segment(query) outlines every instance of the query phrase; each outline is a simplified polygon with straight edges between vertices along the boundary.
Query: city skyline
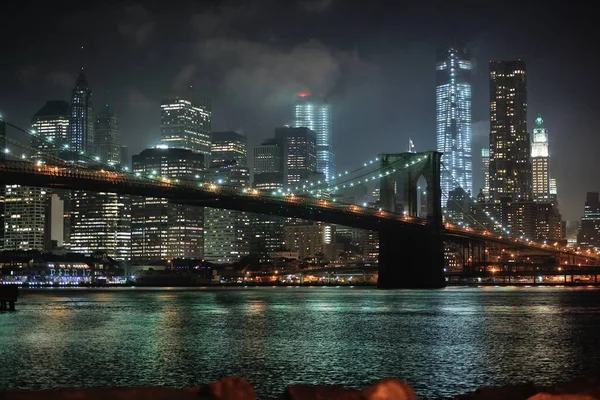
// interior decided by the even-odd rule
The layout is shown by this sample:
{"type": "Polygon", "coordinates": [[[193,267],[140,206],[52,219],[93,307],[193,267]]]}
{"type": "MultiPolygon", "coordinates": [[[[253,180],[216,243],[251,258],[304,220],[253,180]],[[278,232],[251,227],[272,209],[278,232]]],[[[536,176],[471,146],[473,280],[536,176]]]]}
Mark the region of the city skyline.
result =
{"type": "MultiPolygon", "coordinates": [[[[240,9],[267,10],[268,1],[250,7],[237,4],[200,8],[185,5],[190,11],[190,20],[172,40],[177,40],[185,33],[199,47],[211,49],[212,60],[182,57],[169,68],[159,57],[167,50],[158,44],[160,30],[172,25],[172,15],[166,15],[164,21],[145,37],[135,35],[146,22],[155,24],[161,9],[154,6],[127,7],[123,12],[140,16],[141,21],[127,24],[117,20],[111,25],[106,40],[116,44],[119,37],[123,41],[114,48],[120,64],[118,69],[106,67],[105,53],[99,44],[85,43],[86,35],[76,38],[70,37],[60,49],[55,61],[44,61],[43,53],[34,58],[15,48],[16,59],[9,63],[10,82],[2,81],[8,92],[15,91],[9,102],[1,98],[0,112],[9,120],[23,125],[45,101],[55,99],[69,100],[69,91],[82,63],[86,65],[86,74],[97,105],[109,99],[119,117],[124,141],[130,148],[130,154],[137,154],[159,136],[159,116],[156,111],[162,98],[176,86],[191,85],[214,98],[213,130],[233,129],[246,133],[251,148],[270,135],[272,128],[292,119],[289,111],[296,92],[309,89],[330,94],[334,105],[333,123],[335,127],[334,144],[339,170],[352,165],[352,160],[362,155],[367,157],[391,148],[403,151],[410,136],[418,149],[435,149],[434,71],[435,47],[446,44],[443,36],[451,30],[447,25],[437,24],[432,35],[423,35],[423,29],[416,29],[399,42],[397,52],[378,46],[376,39],[384,34],[398,34],[402,31],[390,25],[390,18],[398,8],[390,6],[387,17],[380,11],[368,8],[367,15],[383,17],[382,28],[369,35],[358,36],[358,31],[367,33],[368,23],[359,20],[356,9],[349,5],[349,17],[339,16],[339,1],[319,12],[306,10],[299,1],[296,6],[300,12],[287,25],[296,26],[303,18],[316,18],[318,29],[306,36],[291,28],[289,38],[272,17],[272,11],[260,17],[250,12],[249,20],[269,18],[263,32],[277,32],[282,42],[272,43],[260,36],[244,35],[244,23],[235,28],[239,39],[233,40],[223,33],[221,22],[240,19],[240,9]],[[253,48],[264,60],[259,65],[275,72],[262,92],[249,84],[258,68],[251,68],[247,53],[240,52],[241,48],[253,48]],[[321,26],[324,18],[349,18],[358,23],[355,33],[337,42],[331,32],[321,26]],[[195,31],[201,19],[214,16],[217,27],[203,36],[195,31]],[[231,48],[233,58],[224,66],[224,55],[211,46],[218,44],[240,46],[231,48]],[[299,74],[302,56],[305,64],[311,59],[310,73],[318,67],[317,74],[299,74]],[[223,68],[222,74],[201,74],[205,70],[213,67],[223,68]],[[134,58],[148,61],[142,67],[134,58]],[[85,44],[83,57],[78,49],[85,44]],[[236,75],[241,80],[234,86],[236,75]]],[[[532,126],[537,112],[547,115],[546,124],[550,132],[552,159],[555,166],[562,212],[569,219],[577,219],[581,214],[581,204],[587,191],[597,190],[593,177],[594,165],[569,168],[571,158],[591,157],[596,139],[591,134],[592,124],[584,110],[591,109],[592,103],[582,104],[564,99],[564,84],[554,78],[548,40],[562,35],[556,30],[544,33],[543,39],[536,33],[521,41],[492,41],[490,33],[501,29],[502,12],[492,16],[483,24],[477,17],[485,14],[475,6],[472,16],[455,35],[466,39],[468,47],[473,48],[473,128],[474,134],[473,165],[479,165],[479,150],[486,141],[486,123],[489,119],[486,64],[491,59],[504,60],[522,58],[528,63],[529,108],[528,125],[532,126]]],[[[407,12],[416,20],[403,29],[415,28],[417,21],[442,21],[441,14],[453,11],[437,8],[426,15],[425,6],[412,6],[407,12]]],[[[596,101],[581,83],[573,81],[569,89],[588,101],[596,101]]],[[[571,63],[569,68],[583,72],[577,76],[585,76],[585,54],[571,63]]],[[[557,11],[550,7],[539,11],[549,20],[557,17],[557,11]]],[[[97,6],[98,20],[103,22],[108,9],[97,6]]],[[[45,40],[28,31],[27,38],[38,44],[45,40]]],[[[525,10],[514,18],[523,19],[532,13],[525,10]]],[[[560,41],[561,48],[569,55],[570,50],[560,41]]],[[[77,9],[63,18],[73,18],[77,9]]],[[[57,31],[55,39],[65,34],[57,31]]],[[[481,172],[474,167],[474,175],[481,172]]]]}

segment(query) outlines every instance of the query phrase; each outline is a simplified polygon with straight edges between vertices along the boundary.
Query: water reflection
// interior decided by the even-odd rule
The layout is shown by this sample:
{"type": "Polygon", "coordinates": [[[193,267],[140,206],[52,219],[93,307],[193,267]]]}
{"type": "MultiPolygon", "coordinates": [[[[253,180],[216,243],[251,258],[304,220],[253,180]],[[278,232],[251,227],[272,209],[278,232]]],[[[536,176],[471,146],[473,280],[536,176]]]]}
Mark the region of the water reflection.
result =
{"type": "Polygon", "coordinates": [[[324,383],[362,386],[378,379],[397,376],[407,379],[421,395],[436,398],[470,390],[480,385],[531,380],[544,383],[600,372],[600,357],[596,351],[596,334],[600,326],[600,291],[595,289],[529,288],[450,289],[437,291],[381,291],[355,288],[284,288],[206,289],[174,290],[75,290],[26,292],[19,302],[18,313],[0,314],[0,388],[22,389],[85,386],[151,385],[188,386],[230,375],[244,375],[256,386],[262,399],[279,393],[284,386],[294,383],[324,383]]]}

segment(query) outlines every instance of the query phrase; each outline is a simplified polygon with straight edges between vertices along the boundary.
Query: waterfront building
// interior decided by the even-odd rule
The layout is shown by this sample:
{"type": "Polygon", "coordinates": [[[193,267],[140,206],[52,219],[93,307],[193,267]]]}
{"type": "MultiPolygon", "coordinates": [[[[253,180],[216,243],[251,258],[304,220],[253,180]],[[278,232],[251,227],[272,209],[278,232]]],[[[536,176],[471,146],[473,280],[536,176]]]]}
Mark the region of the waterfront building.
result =
{"type": "Polygon", "coordinates": [[[285,244],[288,250],[298,253],[300,261],[309,258],[321,258],[327,261],[336,259],[335,249],[336,251],[335,238],[335,225],[327,224],[319,222],[312,222],[308,221],[305,223],[285,226],[285,244]]]}
{"type": "Polygon", "coordinates": [[[490,162],[489,174],[490,186],[490,197],[492,201],[498,202],[503,198],[510,198],[514,200],[528,200],[532,198],[531,163],[531,144],[530,135],[527,130],[527,93],[526,64],[521,60],[514,61],[490,61],[490,146],[489,150],[490,162]]]}
{"type": "Polygon", "coordinates": [[[100,158],[101,162],[111,165],[120,165],[122,162],[121,151],[122,153],[121,137],[118,122],[118,118],[107,103],[98,114],[95,121],[94,138],[95,154],[100,158]]]}
{"type": "Polygon", "coordinates": [[[232,131],[225,131],[221,132],[212,132],[211,137],[211,164],[217,165],[230,164],[234,162],[241,167],[247,167],[247,140],[246,136],[232,131]]]}
{"type": "Polygon", "coordinates": [[[47,190],[42,188],[16,185],[7,185],[5,188],[5,213],[4,250],[43,250],[45,242],[46,210],[46,205],[48,197],[47,190]]]}
{"type": "Polygon", "coordinates": [[[326,180],[328,181],[335,176],[335,164],[334,155],[332,147],[332,137],[331,104],[322,96],[317,96],[306,93],[298,93],[294,109],[294,127],[304,127],[316,132],[316,171],[324,174],[326,180]]]}
{"type": "Polygon", "coordinates": [[[210,99],[206,98],[196,98],[191,101],[180,97],[167,99],[162,101],[161,106],[161,143],[171,148],[179,148],[189,150],[203,154],[205,162],[210,159],[211,147],[211,110],[210,99]]]}
{"type": "MultiPolygon", "coordinates": [[[[203,255],[203,208],[174,204],[165,199],[133,196],[131,208],[131,221],[132,263],[162,263],[169,259],[181,258],[192,259],[201,259],[203,255]]],[[[174,179],[199,180],[202,176],[205,161],[203,153],[183,149],[160,147],[144,150],[139,154],[133,156],[133,172],[140,175],[155,177],[159,176],[174,179]]]]}
{"type": "Polygon", "coordinates": [[[577,244],[582,247],[591,248],[598,250],[600,249],[600,196],[598,192],[588,192],[586,198],[584,214],[582,218],[579,232],[577,236],[577,244]]]}
{"type": "Polygon", "coordinates": [[[70,247],[71,251],[90,255],[94,253],[104,254],[118,261],[129,261],[131,257],[131,203],[130,196],[116,193],[73,191],[71,197],[71,215],[72,221],[70,229],[70,247]]]}
{"type": "Polygon", "coordinates": [[[304,127],[296,128],[282,127],[275,129],[275,139],[282,150],[282,158],[283,164],[282,168],[283,176],[283,183],[285,187],[291,187],[309,179],[313,176],[316,170],[316,135],[314,131],[304,127]]]}
{"type": "Polygon", "coordinates": [[[72,91],[68,134],[70,149],[78,152],[82,151],[87,154],[93,154],[94,134],[94,120],[92,112],[92,93],[88,85],[87,79],[82,69],[77,78],[75,87],[72,91]]]}
{"type": "Polygon", "coordinates": [[[550,185],[549,162],[549,154],[548,133],[543,122],[542,116],[538,114],[533,131],[533,139],[531,153],[532,177],[532,188],[534,200],[540,202],[550,202],[550,185]]]}
{"type": "Polygon", "coordinates": [[[462,187],[467,193],[472,194],[472,122],[471,109],[472,105],[471,80],[471,73],[472,67],[469,53],[466,49],[455,47],[448,47],[438,51],[436,61],[436,119],[437,151],[443,153],[442,162],[451,175],[447,174],[441,174],[442,206],[445,207],[447,198],[450,192],[458,186],[462,187]]]}
{"type": "Polygon", "coordinates": [[[482,174],[483,178],[483,187],[480,189],[485,199],[488,200],[489,198],[489,148],[485,148],[481,150],[482,174]]]}

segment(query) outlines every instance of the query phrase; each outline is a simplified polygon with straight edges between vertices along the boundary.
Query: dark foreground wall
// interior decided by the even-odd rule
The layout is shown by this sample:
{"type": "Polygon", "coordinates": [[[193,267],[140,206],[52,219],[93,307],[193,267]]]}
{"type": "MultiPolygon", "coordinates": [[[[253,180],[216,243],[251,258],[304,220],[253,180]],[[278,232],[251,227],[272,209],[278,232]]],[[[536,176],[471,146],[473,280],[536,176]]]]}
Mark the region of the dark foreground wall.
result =
{"type": "MultiPolygon", "coordinates": [[[[196,399],[219,400],[256,400],[254,390],[248,382],[240,378],[230,377],[205,385],[184,389],[175,389],[151,387],[131,388],[96,388],[42,391],[0,392],[0,400],[81,400],[128,399],[160,400],[175,399],[179,400],[196,399]]],[[[587,400],[600,399],[600,378],[585,378],[549,387],[542,387],[531,384],[514,385],[497,388],[481,388],[474,392],[457,396],[456,400],[494,400],[498,399],[525,400],[587,400]]],[[[418,400],[411,387],[401,380],[391,379],[379,382],[363,390],[347,389],[340,386],[323,386],[297,385],[286,388],[279,398],[286,400],[418,400]]]]}

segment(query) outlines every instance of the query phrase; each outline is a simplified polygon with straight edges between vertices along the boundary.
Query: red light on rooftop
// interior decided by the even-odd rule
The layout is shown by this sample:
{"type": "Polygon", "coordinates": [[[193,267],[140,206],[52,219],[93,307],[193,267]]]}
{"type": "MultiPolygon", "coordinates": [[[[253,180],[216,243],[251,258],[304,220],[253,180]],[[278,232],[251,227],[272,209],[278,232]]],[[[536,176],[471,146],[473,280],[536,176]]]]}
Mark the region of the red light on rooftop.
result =
{"type": "Polygon", "coordinates": [[[301,92],[297,94],[297,96],[302,98],[310,96],[310,93],[308,92],[301,92]]]}

